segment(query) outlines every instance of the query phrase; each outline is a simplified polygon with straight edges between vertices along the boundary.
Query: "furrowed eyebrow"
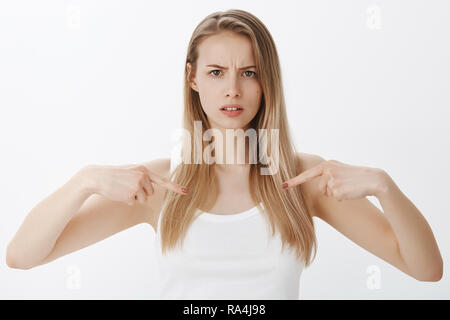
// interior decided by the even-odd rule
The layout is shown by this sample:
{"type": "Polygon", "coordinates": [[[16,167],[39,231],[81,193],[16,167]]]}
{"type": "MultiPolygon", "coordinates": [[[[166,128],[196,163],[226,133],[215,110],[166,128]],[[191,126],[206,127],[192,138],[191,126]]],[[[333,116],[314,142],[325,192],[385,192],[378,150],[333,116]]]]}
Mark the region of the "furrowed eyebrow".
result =
{"type": "MultiPolygon", "coordinates": [[[[206,67],[211,67],[225,69],[225,70],[229,68],[226,68],[226,67],[214,64],[210,64],[212,65],[206,65],[206,67]]],[[[251,66],[246,66],[239,69],[239,70],[251,68],[255,68],[257,67],[253,65],[251,66]]]]}

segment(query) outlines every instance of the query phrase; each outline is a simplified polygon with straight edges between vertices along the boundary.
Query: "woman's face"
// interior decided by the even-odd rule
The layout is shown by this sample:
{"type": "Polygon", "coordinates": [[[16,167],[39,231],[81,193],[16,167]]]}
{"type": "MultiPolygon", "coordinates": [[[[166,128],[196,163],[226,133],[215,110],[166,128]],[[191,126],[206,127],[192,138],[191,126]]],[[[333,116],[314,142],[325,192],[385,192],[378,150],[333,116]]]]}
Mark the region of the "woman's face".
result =
{"type": "MultiPolygon", "coordinates": [[[[191,79],[190,85],[192,89],[198,92],[203,109],[207,116],[211,126],[220,129],[236,129],[241,128],[246,129],[249,123],[257,113],[259,108],[262,92],[256,68],[251,41],[247,37],[228,31],[206,37],[199,45],[198,50],[197,70],[194,70],[194,75],[191,79]],[[232,116],[220,110],[224,105],[237,104],[243,109],[240,114],[232,116]]],[[[186,68],[191,69],[190,62],[186,68]]]]}

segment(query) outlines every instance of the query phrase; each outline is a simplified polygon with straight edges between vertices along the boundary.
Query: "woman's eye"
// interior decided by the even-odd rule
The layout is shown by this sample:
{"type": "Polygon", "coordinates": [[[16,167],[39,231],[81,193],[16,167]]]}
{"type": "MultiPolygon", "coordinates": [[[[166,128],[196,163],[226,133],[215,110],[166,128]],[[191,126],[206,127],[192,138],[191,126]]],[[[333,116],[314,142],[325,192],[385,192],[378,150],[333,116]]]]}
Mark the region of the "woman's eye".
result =
{"type": "Polygon", "coordinates": [[[250,77],[256,77],[256,73],[252,71],[245,71],[244,73],[250,72],[248,73],[250,73],[250,77]]]}
{"type": "MultiPolygon", "coordinates": [[[[220,70],[212,70],[212,72],[211,70],[209,74],[211,74],[214,72],[220,72],[220,70]]],[[[214,75],[215,75],[217,74],[212,74],[214,75]]]]}

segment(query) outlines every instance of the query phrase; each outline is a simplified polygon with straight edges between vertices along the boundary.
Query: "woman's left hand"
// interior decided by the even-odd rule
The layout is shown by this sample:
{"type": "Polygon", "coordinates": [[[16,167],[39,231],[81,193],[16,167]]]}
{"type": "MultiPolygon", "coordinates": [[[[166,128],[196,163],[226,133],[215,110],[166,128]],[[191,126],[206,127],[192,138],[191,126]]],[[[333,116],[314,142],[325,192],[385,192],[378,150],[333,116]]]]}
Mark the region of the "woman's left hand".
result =
{"type": "Polygon", "coordinates": [[[334,160],[324,161],[318,165],[303,172],[299,175],[284,182],[282,186],[285,190],[301,184],[315,177],[320,177],[319,186],[319,191],[326,196],[335,198],[339,201],[362,198],[366,196],[376,196],[386,188],[385,173],[382,169],[350,165],[334,160]]]}

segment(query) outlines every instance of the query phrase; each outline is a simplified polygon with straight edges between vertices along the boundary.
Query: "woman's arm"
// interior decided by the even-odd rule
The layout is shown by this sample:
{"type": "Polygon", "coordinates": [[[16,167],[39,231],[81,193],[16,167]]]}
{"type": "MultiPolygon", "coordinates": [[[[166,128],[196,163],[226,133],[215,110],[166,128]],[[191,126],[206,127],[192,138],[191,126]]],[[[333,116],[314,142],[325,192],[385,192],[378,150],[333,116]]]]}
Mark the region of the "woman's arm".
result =
{"type": "Polygon", "coordinates": [[[440,281],[443,271],[443,263],[441,255],[432,231],[422,214],[400,190],[385,172],[381,169],[352,166],[333,160],[327,161],[319,156],[311,154],[301,154],[300,159],[303,169],[301,174],[287,181],[289,187],[303,185],[308,196],[312,214],[324,221],[358,245],[416,279],[422,281],[440,281]],[[382,207],[382,212],[366,198],[367,194],[377,197],[382,207]]]}
{"type": "Polygon", "coordinates": [[[442,278],[443,272],[443,261],[431,228],[421,213],[409,199],[405,196],[387,173],[381,170],[381,178],[383,182],[379,191],[375,195],[378,199],[385,215],[389,221],[394,231],[397,238],[400,252],[403,259],[413,274],[421,275],[425,275],[424,279],[429,279],[433,281],[438,281],[442,278]]]}
{"type": "Polygon", "coordinates": [[[180,193],[179,186],[171,182],[167,182],[160,177],[165,178],[170,167],[170,158],[160,158],[148,162],[142,165],[133,165],[129,168],[108,166],[98,172],[98,166],[89,166],[81,170],[59,189],[34,207],[25,219],[14,237],[9,244],[7,250],[6,261],[9,267],[21,269],[29,269],[39,265],[45,264],[67,254],[81,249],[98,242],[112,235],[141,223],[147,223],[154,227],[163,199],[162,193],[167,189],[180,193]],[[143,187],[148,195],[142,197],[131,205],[126,201],[125,196],[131,189],[133,201],[137,190],[142,193],[143,187]],[[144,168],[151,180],[151,184],[141,184],[145,176],[140,170],[144,168]]]}
{"type": "Polygon", "coordinates": [[[28,269],[37,264],[49,254],[59,236],[67,224],[77,212],[85,201],[93,194],[91,182],[86,177],[86,172],[89,167],[85,167],[79,171],[68,181],[63,186],[36,205],[25,218],[16,234],[10,242],[7,248],[6,261],[7,265],[12,268],[28,269]]]}

